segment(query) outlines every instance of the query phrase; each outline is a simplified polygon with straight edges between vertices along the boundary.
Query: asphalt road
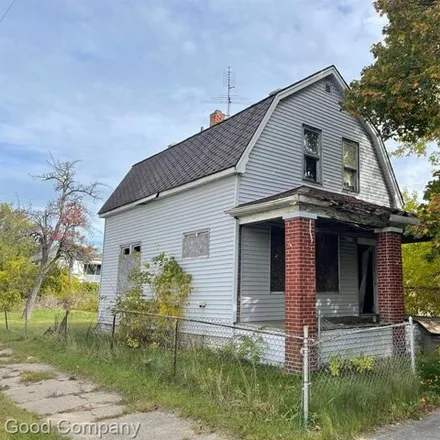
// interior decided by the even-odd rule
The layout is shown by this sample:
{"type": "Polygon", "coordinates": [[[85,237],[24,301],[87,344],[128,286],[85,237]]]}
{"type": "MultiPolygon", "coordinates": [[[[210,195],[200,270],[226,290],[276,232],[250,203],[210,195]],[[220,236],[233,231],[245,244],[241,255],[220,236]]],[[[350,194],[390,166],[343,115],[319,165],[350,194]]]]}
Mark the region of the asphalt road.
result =
{"type": "Polygon", "coordinates": [[[375,435],[368,437],[368,440],[419,440],[417,439],[426,440],[440,440],[440,411],[436,411],[421,420],[409,421],[390,428],[388,428],[378,431],[375,435]]]}

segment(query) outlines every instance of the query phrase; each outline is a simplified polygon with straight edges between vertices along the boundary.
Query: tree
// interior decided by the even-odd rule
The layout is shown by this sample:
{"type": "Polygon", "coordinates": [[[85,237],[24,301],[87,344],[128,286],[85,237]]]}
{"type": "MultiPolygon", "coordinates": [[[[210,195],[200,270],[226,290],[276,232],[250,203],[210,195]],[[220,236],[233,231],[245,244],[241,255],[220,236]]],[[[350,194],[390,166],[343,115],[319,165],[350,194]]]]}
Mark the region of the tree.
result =
{"type": "MultiPolygon", "coordinates": [[[[382,136],[386,139],[393,138],[403,142],[396,152],[401,155],[405,154],[426,155],[427,142],[440,142],[440,33],[438,29],[440,21],[440,1],[432,0],[378,0],[374,4],[378,14],[387,16],[389,22],[383,29],[384,41],[373,45],[371,51],[374,57],[374,63],[362,70],[361,79],[352,82],[342,107],[354,116],[361,116],[369,120],[380,129],[382,136]]],[[[437,152],[431,159],[436,159],[437,152]]]]}
{"type": "Polygon", "coordinates": [[[13,302],[15,306],[29,292],[35,277],[36,267],[31,263],[30,258],[37,250],[37,246],[31,235],[33,228],[24,211],[9,204],[2,203],[0,206],[0,299],[1,307],[12,307],[13,302]]]}
{"type": "MultiPolygon", "coordinates": [[[[438,253],[436,250],[437,245],[440,241],[439,237],[429,242],[421,242],[402,245],[403,277],[405,292],[405,313],[409,315],[436,315],[440,314],[440,269],[436,257],[438,253]]],[[[403,191],[403,196],[405,203],[405,210],[416,213],[422,221],[420,225],[408,228],[405,232],[422,239],[433,238],[433,234],[440,234],[440,225],[438,221],[438,215],[439,209],[435,210],[431,219],[430,201],[427,200],[429,192],[427,189],[424,202],[420,202],[416,192],[408,193],[408,191],[403,191]]],[[[434,196],[438,198],[439,191],[434,191],[434,196]]],[[[431,181],[426,188],[435,186],[431,181]]]]}
{"type": "Polygon", "coordinates": [[[85,205],[85,199],[89,198],[93,200],[97,200],[100,183],[96,182],[83,184],[76,180],[76,166],[78,162],[59,161],[52,158],[49,162],[51,170],[47,173],[33,177],[45,182],[52,182],[56,196],[54,200],[49,201],[44,209],[29,209],[27,213],[34,226],[33,235],[38,243],[39,251],[39,267],[31,291],[27,299],[24,314],[30,317],[43,280],[53,265],[61,259],[68,263],[74,259],[80,261],[87,261],[93,251],[91,247],[86,246],[86,234],[91,228],[90,214],[85,205]]]}
{"type": "Polygon", "coordinates": [[[29,258],[36,252],[37,248],[36,244],[31,235],[33,230],[32,225],[23,209],[15,208],[12,204],[0,203],[0,271],[4,269],[4,265],[10,261],[21,257],[25,258],[29,258]]]}

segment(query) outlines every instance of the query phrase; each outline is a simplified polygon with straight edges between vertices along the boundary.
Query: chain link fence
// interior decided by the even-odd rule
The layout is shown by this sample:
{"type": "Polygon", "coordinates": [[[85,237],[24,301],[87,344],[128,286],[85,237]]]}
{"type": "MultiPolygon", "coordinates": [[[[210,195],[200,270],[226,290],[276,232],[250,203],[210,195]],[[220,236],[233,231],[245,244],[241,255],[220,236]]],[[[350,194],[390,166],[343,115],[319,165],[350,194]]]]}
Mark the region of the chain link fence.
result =
{"type": "Polygon", "coordinates": [[[11,331],[24,331],[25,337],[46,337],[53,335],[68,349],[76,350],[79,344],[85,344],[89,351],[110,361],[128,357],[134,361],[142,374],[151,375],[197,394],[206,394],[217,404],[265,415],[268,420],[287,420],[295,425],[321,426],[327,420],[338,421],[364,417],[372,417],[371,408],[385,412],[395,405],[417,401],[419,382],[416,371],[416,353],[420,347],[417,336],[417,328],[411,322],[394,325],[371,324],[364,326],[328,322],[319,318],[316,328],[305,327],[302,335],[286,333],[285,329],[248,323],[233,325],[219,319],[203,320],[157,315],[123,310],[114,312],[111,332],[102,332],[91,319],[89,314],[76,311],[38,312],[38,320],[27,323],[17,315],[3,317],[4,325],[11,331]]]}
{"type": "Polygon", "coordinates": [[[308,423],[320,414],[340,410],[344,404],[359,411],[359,398],[363,402],[361,406],[381,404],[388,405],[399,399],[412,399],[417,391],[418,383],[415,368],[416,343],[412,321],[407,324],[372,326],[364,328],[354,327],[321,328],[313,335],[306,326],[302,336],[288,334],[282,329],[245,324],[231,325],[220,320],[202,320],[163,316],[127,311],[117,311],[113,318],[111,346],[114,350],[120,343],[145,350],[147,367],[170,377],[177,383],[199,391],[203,390],[216,393],[215,399],[229,399],[233,402],[251,400],[262,406],[272,404],[283,406],[276,411],[297,412],[297,417],[308,423]]]}
{"type": "Polygon", "coordinates": [[[305,408],[305,420],[308,420],[308,413],[320,413],[324,411],[328,414],[340,409],[342,401],[346,406],[345,411],[350,412],[354,406],[359,411],[358,405],[353,403],[361,401],[364,411],[368,411],[369,405],[383,405],[385,411],[387,406],[399,401],[411,401],[418,393],[419,382],[417,377],[415,359],[416,351],[415,327],[410,317],[410,322],[394,325],[370,326],[363,328],[353,328],[326,330],[321,329],[319,338],[310,342],[310,347],[304,357],[305,366],[310,372],[310,378],[305,391],[309,393],[310,408],[305,408]]]}

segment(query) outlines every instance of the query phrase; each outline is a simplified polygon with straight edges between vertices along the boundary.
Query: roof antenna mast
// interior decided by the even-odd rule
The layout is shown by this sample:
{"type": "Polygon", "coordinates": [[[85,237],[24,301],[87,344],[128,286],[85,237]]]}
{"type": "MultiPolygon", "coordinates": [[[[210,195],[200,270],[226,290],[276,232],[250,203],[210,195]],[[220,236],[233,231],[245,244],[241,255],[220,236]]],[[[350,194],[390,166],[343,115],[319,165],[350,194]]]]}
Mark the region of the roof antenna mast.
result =
{"type": "Polygon", "coordinates": [[[227,73],[227,117],[231,116],[230,115],[231,104],[232,104],[231,90],[235,89],[235,83],[232,78],[231,66],[228,66],[227,73]]]}
{"type": "Polygon", "coordinates": [[[232,91],[236,88],[235,83],[235,73],[230,65],[227,70],[223,75],[223,83],[226,88],[227,86],[227,94],[215,97],[207,98],[209,99],[202,101],[204,102],[226,103],[226,117],[230,117],[232,104],[248,104],[249,102],[247,99],[240,96],[232,93],[232,91]]]}

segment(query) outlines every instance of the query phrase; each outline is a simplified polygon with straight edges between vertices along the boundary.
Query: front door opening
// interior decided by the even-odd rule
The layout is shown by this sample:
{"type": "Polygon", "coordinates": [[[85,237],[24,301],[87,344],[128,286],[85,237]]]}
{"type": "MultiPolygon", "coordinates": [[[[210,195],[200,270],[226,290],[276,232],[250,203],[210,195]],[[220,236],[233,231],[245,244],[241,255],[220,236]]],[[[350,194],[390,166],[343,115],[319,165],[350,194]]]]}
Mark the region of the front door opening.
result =
{"type": "Polygon", "coordinates": [[[359,308],[360,314],[371,314],[375,313],[374,277],[374,264],[373,260],[374,256],[374,246],[366,245],[358,245],[358,263],[359,285],[359,308]]]}

